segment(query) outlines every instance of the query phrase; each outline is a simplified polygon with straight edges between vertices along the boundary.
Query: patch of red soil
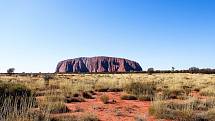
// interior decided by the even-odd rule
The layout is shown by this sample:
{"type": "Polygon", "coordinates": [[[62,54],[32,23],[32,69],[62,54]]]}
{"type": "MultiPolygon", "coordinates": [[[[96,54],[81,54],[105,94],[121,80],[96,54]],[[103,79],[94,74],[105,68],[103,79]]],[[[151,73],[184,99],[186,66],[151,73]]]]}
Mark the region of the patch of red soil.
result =
{"type": "Polygon", "coordinates": [[[189,94],[193,97],[195,97],[199,99],[207,99],[209,97],[205,96],[202,96],[198,93],[200,92],[194,91],[193,91],[189,94]]]}
{"type": "Polygon", "coordinates": [[[100,92],[96,94],[96,98],[94,99],[87,99],[86,102],[68,103],[66,104],[71,111],[72,114],[77,115],[81,115],[81,114],[89,112],[89,113],[97,115],[100,120],[103,121],[134,121],[136,116],[146,117],[147,121],[155,121],[155,118],[151,116],[150,117],[148,113],[148,109],[149,107],[151,102],[150,101],[146,101],[128,100],[121,100],[120,97],[123,93],[121,92],[106,92],[102,93],[100,92]],[[103,104],[102,100],[101,102],[100,100],[100,96],[104,94],[106,95],[111,99],[109,100],[114,100],[112,104],[103,104]]]}

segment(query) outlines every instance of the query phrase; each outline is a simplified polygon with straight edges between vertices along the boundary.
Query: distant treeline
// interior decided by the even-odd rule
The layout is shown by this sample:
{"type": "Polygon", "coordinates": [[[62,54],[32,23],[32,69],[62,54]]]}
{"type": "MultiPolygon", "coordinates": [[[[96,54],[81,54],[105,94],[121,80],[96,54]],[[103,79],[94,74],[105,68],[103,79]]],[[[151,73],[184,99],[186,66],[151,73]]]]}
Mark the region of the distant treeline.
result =
{"type": "MultiPolygon", "coordinates": [[[[215,74],[215,69],[201,69],[197,70],[174,70],[176,71],[168,70],[156,70],[152,73],[190,73],[195,74],[199,73],[204,74],[215,74]]],[[[149,73],[147,71],[144,73],[149,73]]]]}
{"type": "Polygon", "coordinates": [[[198,73],[205,74],[215,74],[215,69],[208,68],[200,69],[196,67],[192,67],[187,70],[174,70],[174,66],[172,70],[154,70],[153,68],[149,68],[146,72],[147,73],[151,73],[149,74],[154,73],[190,73],[194,74],[198,73]]]}
{"type": "Polygon", "coordinates": [[[122,74],[139,73],[146,73],[150,74],[157,73],[185,73],[198,74],[196,73],[205,74],[215,74],[215,69],[208,68],[202,69],[200,69],[196,67],[192,67],[187,70],[175,70],[173,66],[172,70],[155,70],[154,68],[150,68],[146,71],[142,71],[134,72],[136,71],[128,72],[80,72],[64,73],[40,73],[42,72],[36,73],[24,73],[26,72],[18,73],[9,72],[5,73],[0,73],[0,75],[12,75],[29,76],[35,77],[38,76],[47,75],[64,74],[122,74]]]}
{"type": "Polygon", "coordinates": [[[200,69],[196,67],[192,67],[187,70],[173,70],[175,69],[169,70],[153,70],[153,68],[149,68],[147,72],[146,70],[146,73],[189,73],[196,74],[194,73],[208,74],[215,74],[215,69],[208,68],[202,69],[200,69]]]}

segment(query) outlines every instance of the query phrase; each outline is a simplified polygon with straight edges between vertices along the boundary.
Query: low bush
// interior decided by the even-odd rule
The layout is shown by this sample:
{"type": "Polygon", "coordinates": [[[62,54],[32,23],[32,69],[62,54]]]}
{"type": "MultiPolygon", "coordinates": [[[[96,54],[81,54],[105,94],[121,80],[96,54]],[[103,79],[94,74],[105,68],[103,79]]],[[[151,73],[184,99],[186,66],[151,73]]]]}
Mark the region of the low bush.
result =
{"type": "Polygon", "coordinates": [[[6,97],[13,96],[13,97],[17,96],[24,97],[28,97],[32,96],[32,93],[30,89],[29,89],[25,86],[21,84],[11,83],[0,83],[0,94],[1,98],[6,97]]]}
{"type": "Polygon", "coordinates": [[[164,99],[179,99],[185,97],[186,97],[186,93],[184,89],[180,88],[170,88],[172,89],[168,88],[166,89],[164,89],[162,93],[164,99]]]}
{"type": "Polygon", "coordinates": [[[29,120],[26,121],[33,121],[31,120],[36,121],[44,121],[49,119],[49,117],[45,114],[47,113],[40,111],[42,110],[32,110],[27,113],[28,116],[26,117],[29,117],[29,120]]]}
{"type": "Polygon", "coordinates": [[[93,87],[94,87],[94,90],[100,92],[118,92],[122,91],[122,87],[119,81],[110,81],[104,80],[100,80],[96,82],[93,87]]]}
{"type": "Polygon", "coordinates": [[[109,88],[97,88],[99,89],[95,89],[95,91],[102,92],[108,92],[109,88]]]}
{"type": "Polygon", "coordinates": [[[99,121],[99,118],[95,115],[90,113],[86,113],[84,114],[80,115],[82,116],[69,115],[57,116],[50,118],[50,121],[99,121]]]}
{"type": "Polygon", "coordinates": [[[94,91],[103,92],[120,92],[124,90],[120,88],[113,88],[115,87],[111,88],[107,88],[103,87],[105,88],[99,88],[94,91]]]}
{"type": "Polygon", "coordinates": [[[3,105],[6,101],[6,99],[8,103],[11,102],[10,106],[16,106],[17,109],[22,107],[21,104],[23,100],[24,100],[30,103],[30,100],[32,104],[33,103],[36,101],[32,94],[32,91],[25,86],[20,84],[10,83],[0,83],[0,107],[3,106],[3,105]]]}
{"type": "Polygon", "coordinates": [[[32,91],[25,86],[17,83],[5,83],[1,82],[0,85],[0,108],[1,112],[0,115],[0,119],[5,120],[12,119],[17,117],[17,119],[23,117],[24,119],[26,115],[28,110],[33,107],[35,107],[36,103],[36,98],[32,95],[32,91]]]}
{"type": "Polygon", "coordinates": [[[46,95],[45,98],[48,102],[54,102],[63,101],[65,97],[64,96],[56,95],[46,95]]]}
{"type": "Polygon", "coordinates": [[[120,92],[124,90],[122,88],[118,88],[114,87],[116,88],[112,87],[114,88],[110,88],[106,91],[111,92],[120,92]]]}
{"type": "Polygon", "coordinates": [[[135,121],[147,121],[146,116],[143,116],[139,115],[135,117],[135,121]]]}
{"type": "Polygon", "coordinates": [[[114,115],[117,116],[125,116],[123,112],[118,108],[117,108],[115,109],[114,110],[114,115]]]}
{"type": "Polygon", "coordinates": [[[84,93],[83,91],[81,95],[85,98],[88,99],[94,99],[93,95],[92,94],[92,93],[85,91],[84,93]]]}
{"type": "Polygon", "coordinates": [[[137,97],[133,95],[132,95],[124,94],[126,95],[122,95],[120,98],[123,100],[137,100],[137,97]]]}
{"type": "Polygon", "coordinates": [[[69,110],[66,105],[62,102],[41,102],[43,103],[39,104],[39,108],[43,111],[49,112],[54,114],[57,113],[64,113],[69,112],[69,110]]]}
{"type": "Polygon", "coordinates": [[[177,109],[179,110],[176,110],[171,108],[170,109],[171,105],[169,105],[163,102],[154,102],[154,104],[149,108],[149,112],[150,114],[155,116],[157,118],[164,119],[168,119],[182,121],[190,121],[190,119],[192,119],[193,114],[192,110],[185,109],[181,110],[177,109]]]}
{"type": "Polygon", "coordinates": [[[99,119],[96,115],[89,113],[85,113],[87,114],[83,114],[78,121],[99,121],[99,119]]]}
{"type": "Polygon", "coordinates": [[[191,98],[191,99],[180,102],[174,101],[170,101],[166,102],[162,101],[155,101],[149,109],[149,113],[157,118],[166,119],[168,119],[180,121],[214,121],[211,119],[215,119],[214,116],[215,113],[214,109],[213,111],[215,102],[211,100],[205,101],[194,99],[191,98]]]}
{"type": "Polygon", "coordinates": [[[106,95],[102,95],[100,98],[100,99],[104,104],[108,104],[109,100],[109,97],[106,95]]]}
{"type": "Polygon", "coordinates": [[[49,85],[49,80],[53,79],[53,76],[49,74],[44,74],[43,77],[45,86],[48,87],[49,85]]]}
{"type": "Polygon", "coordinates": [[[151,82],[131,82],[130,84],[126,85],[125,90],[126,92],[136,95],[154,95],[156,90],[156,88],[155,84],[154,84],[151,82]]]}
{"type": "Polygon", "coordinates": [[[65,103],[78,102],[85,102],[85,99],[82,97],[66,97],[64,100],[65,103]]]}
{"type": "Polygon", "coordinates": [[[135,96],[138,98],[145,100],[146,99],[147,100],[153,100],[154,96],[155,98],[156,90],[156,85],[152,82],[132,82],[128,84],[127,84],[124,89],[127,93],[135,96]],[[143,99],[144,97],[145,99],[143,99]]]}

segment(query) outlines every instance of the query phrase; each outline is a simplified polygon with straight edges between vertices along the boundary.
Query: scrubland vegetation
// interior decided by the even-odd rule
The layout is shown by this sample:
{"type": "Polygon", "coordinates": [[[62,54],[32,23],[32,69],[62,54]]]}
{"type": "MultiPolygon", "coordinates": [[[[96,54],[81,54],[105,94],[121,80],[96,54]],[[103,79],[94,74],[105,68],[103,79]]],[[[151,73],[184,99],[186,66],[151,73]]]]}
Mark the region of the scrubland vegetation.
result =
{"type": "MultiPolygon", "coordinates": [[[[92,110],[105,110],[109,104],[113,107],[117,104],[119,100],[126,101],[135,101],[140,103],[149,102],[150,106],[147,111],[132,115],[134,120],[139,121],[153,119],[166,119],[180,121],[215,121],[215,75],[201,74],[192,74],[184,73],[178,74],[174,73],[164,74],[134,74],[59,74],[52,74],[48,75],[41,74],[28,76],[15,74],[11,75],[1,75],[0,78],[0,119],[3,121],[9,121],[13,120],[20,121],[97,121],[102,120],[97,114],[92,112],[89,115],[89,110],[71,106],[74,103],[85,103],[91,100],[100,101],[99,105],[91,104],[92,110]],[[107,94],[111,92],[119,93],[119,99],[114,99],[107,94]]],[[[116,117],[126,117],[126,115],[121,108],[117,107],[110,113],[114,113],[116,117]]],[[[134,112],[133,107],[125,107],[125,110],[130,113],[134,112]]]]}

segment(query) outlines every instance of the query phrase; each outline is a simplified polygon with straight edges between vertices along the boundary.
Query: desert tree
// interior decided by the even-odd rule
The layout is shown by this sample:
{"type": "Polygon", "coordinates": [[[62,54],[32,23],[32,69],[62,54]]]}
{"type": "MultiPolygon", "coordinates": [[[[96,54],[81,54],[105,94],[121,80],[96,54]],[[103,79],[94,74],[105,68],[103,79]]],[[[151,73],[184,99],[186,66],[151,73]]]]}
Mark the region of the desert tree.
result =
{"type": "Polygon", "coordinates": [[[147,73],[148,71],[148,73],[150,76],[153,72],[154,74],[154,68],[148,68],[147,73]]]}
{"type": "Polygon", "coordinates": [[[7,71],[8,74],[10,74],[14,73],[15,69],[16,68],[9,68],[7,71]]]}
{"type": "Polygon", "coordinates": [[[174,72],[175,71],[175,67],[172,67],[172,72],[174,72]]]}
{"type": "Polygon", "coordinates": [[[44,74],[43,78],[44,80],[45,86],[48,87],[49,85],[49,80],[54,78],[49,74],[44,74]]]}
{"type": "Polygon", "coordinates": [[[193,74],[194,73],[199,73],[200,69],[196,67],[191,67],[190,69],[189,67],[189,72],[193,74]]]}

